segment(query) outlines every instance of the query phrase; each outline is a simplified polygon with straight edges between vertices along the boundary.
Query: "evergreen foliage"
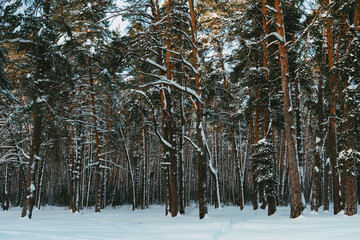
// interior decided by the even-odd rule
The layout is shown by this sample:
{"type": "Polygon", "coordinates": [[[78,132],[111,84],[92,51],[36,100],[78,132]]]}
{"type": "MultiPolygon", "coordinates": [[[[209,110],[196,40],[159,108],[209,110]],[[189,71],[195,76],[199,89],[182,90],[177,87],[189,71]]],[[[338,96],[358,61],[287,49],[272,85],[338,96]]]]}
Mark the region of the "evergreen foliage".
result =
{"type": "MultiPolygon", "coordinates": [[[[263,0],[242,1],[176,0],[126,0],[122,6],[115,7],[113,1],[54,0],[34,1],[10,0],[0,2],[0,172],[0,190],[6,192],[5,186],[12,186],[2,200],[3,209],[28,202],[37,207],[46,204],[68,205],[74,212],[93,205],[97,212],[108,205],[133,204],[133,208],[145,208],[152,204],[166,204],[165,212],[174,215],[185,212],[191,201],[199,200],[202,218],[206,213],[206,204],[238,204],[242,210],[245,202],[252,202],[256,210],[259,196],[263,208],[268,203],[270,216],[276,211],[276,203],[292,204],[292,217],[298,216],[302,210],[302,192],[306,202],[312,201],[312,209],[316,211],[323,202],[326,211],[332,198],[337,212],[345,206],[347,215],[355,214],[354,199],[360,197],[356,184],[360,183],[358,159],[360,136],[360,42],[358,0],[324,1],[297,0],[293,1],[263,0]],[[112,18],[121,16],[128,24],[124,33],[108,30],[112,18]],[[343,181],[350,173],[357,181],[343,181]],[[298,178],[300,182],[295,195],[293,187],[298,178]],[[296,195],[297,207],[292,201],[296,195]],[[341,186],[336,185],[341,178],[341,186]]],[[[27,216],[31,217],[31,208],[26,208],[27,216]]]]}
{"type": "Polygon", "coordinates": [[[264,139],[262,139],[257,143],[252,145],[253,154],[250,159],[253,174],[256,176],[255,179],[257,183],[257,190],[264,191],[264,198],[272,197],[276,198],[276,184],[277,180],[274,165],[274,155],[275,151],[273,146],[264,139]]]}

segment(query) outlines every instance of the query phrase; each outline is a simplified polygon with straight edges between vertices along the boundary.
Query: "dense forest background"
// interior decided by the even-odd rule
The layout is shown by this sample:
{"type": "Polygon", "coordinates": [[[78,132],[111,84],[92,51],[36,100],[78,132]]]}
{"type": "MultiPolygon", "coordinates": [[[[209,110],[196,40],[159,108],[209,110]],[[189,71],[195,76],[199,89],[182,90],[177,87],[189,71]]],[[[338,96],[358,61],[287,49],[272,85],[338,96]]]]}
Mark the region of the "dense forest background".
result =
{"type": "Polygon", "coordinates": [[[33,208],[48,204],[69,207],[74,212],[94,205],[95,213],[108,206],[132,204],[133,208],[145,209],[152,204],[165,204],[165,214],[183,214],[192,202],[198,203],[200,219],[207,214],[207,206],[238,205],[241,210],[250,203],[254,209],[267,207],[269,216],[275,212],[278,205],[291,205],[290,217],[297,218],[308,203],[313,211],[329,210],[331,203],[335,214],[342,210],[348,215],[356,214],[360,193],[357,188],[360,182],[359,170],[360,110],[360,43],[359,0],[295,0],[289,1],[261,0],[128,0],[119,8],[111,0],[0,0],[0,195],[3,211],[12,206],[23,206],[22,216],[31,218],[33,208]],[[109,30],[110,21],[119,15],[130,23],[125,33],[109,30]]]}

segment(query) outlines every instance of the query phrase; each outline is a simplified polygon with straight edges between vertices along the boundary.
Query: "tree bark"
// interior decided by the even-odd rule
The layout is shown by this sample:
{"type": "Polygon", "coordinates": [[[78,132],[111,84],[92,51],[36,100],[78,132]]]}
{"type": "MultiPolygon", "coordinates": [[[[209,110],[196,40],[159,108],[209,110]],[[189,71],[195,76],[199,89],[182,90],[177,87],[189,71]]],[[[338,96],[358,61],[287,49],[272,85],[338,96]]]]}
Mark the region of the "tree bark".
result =
{"type": "MultiPolygon", "coordinates": [[[[339,184],[339,180],[337,172],[337,149],[336,118],[336,103],[337,95],[336,91],[337,89],[337,85],[336,78],[334,70],[334,49],[333,40],[332,25],[331,16],[329,16],[327,20],[326,27],[327,46],[328,54],[329,79],[330,92],[329,109],[329,122],[328,143],[327,145],[330,156],[330,160],[332,169],[333,191],[334,214],[338,214],[341,209],[340,202],[340,197],[339,190],[340,192],[339,184]]],[[[329,0],[324,0],[328,8],[330,5],[329,0]]]]}
{"type": "Polygon", "coordinates": [[[100,151],[101,153],[100,144],[100,137],[98,131],[97,116],[94,90],[95,92],[94,85],[93,73],[92,70],[91,62],[89,59],[89,66],[90,86],[90,90],[91,92],[89,98],[90,96],[90,102],[92,110],[93,118],[93,122],[95,137],[96,150],[95,153],[96,166],[95,167],[95,198],[95,211],[96,213],[100,212],[101,208],[100,203],[101,205],[101,188],[100,184],[101,180],[101,173],[100,164],[101,166],[100,157],[100,151]]]}
{"type": "Polygon", "coordinates": [[[357,1],[355,4],[354,18],[355,26],[356,30],[359,31],[360,31],[360,1],[357,1]]]}
{"type": "Polygon", "coordinates": [[[355,177],[352,173],[348,173],[346,177],[346,191],[345,210],[345,215],[352,216],[356,214],[357,214],[357,186],[356,175],[355,177]]]}
{"type": "Polygon", "coordinates": [[[315,154],[313,162],[313,167],[312,171],[313,177],[311,203],[311,210],[317,212],[320,205],[320,199],[321,171],[320,173],[321,165],[321,154],[323,134],[322,133],[323,125],[322,127],[323,119],[323,103],[322,90],[323,86],[322,79],[323,75],[321,74],[318,79],[318,99],[317,106],[318,120],[317,122],[318,124],[316,132],[315,147],[315,154]]]}
{"type": "MultiPolygon", "coordinates": [[[[184,136],[185,138],[185,127],[186,121],[185,121],[184,98],[184,94],[182,91],[180,94],[180,129],[179,152],[179,173],[178,171],[179,177],[179,210],[180,214],[184,214],[185,212],[185,186],[184,171],[185,161],[184,150],[185,144],[184,146],[185,141],[184,136]]],[[[183,57],[183,53],[184,41],[182,32],[183,30],[183,25],[181,21],[180,26],[180,53],[181,57],[183,57]]],[[[179,64],[180,71],[179,78],[179,82],[183,87],[184,85],[184,69],[183,64],[181,61],[179,64]]],[[[183,6],[183,0],[181,0],[181,6],[183,6]]]]}
{"type": "Polygon", "coordinates": [[[36,191],[35,185],[36,181],[36,173],[37,173],[39,157],[41,141],[42,121],[42,113],[38,102],[37,101],[37,97],[34,97],[33,102],[33,122],[34,126],[33,129],[33,133],[32,144],[30,152],[30,157],[26,176],[25,189],[25,201],[23,206],[22,211],[21,217],[23,218],[27,216],[30,220],[32,216],[32,211],[35,203],[36,191]]]}
{"type": "Polygon", "coordinates": [[[289,74],[288,61],[288,56],[286,47],[285,32],[283,20],[283,15],[282,8],[280,0],[275,0],[275,7],[277,11],[276,17],[277,29],[277,33],[283,38],[278,42],[280,59],[281,71],[281,77],[283,96],[284,110],[285,128],[285,132],[287,144],[289,165],[289,169],[291,186],[291,199],[290,203],[291,209],[290,218],[296,218],[300,215],[304,208],[304,205],[302,201],[303,195],[301,189],[299,172],[298,169],[298,165],[296,149],[296,145],[294,136],[292,112],[292,107],[290,91],[290,84],[288,78],[289,74]]]}
{"type": "MultiPolygon", "coordinates": [[[[222,53],[223,51],[222,47],[220,43],[220,39],[217,28],[215,28],[215,32],[217,37],[217,45],[220,62],[222,73],[223,82],[223,86],[225,91],[225,98],[228,117],[229,122],[230,126],[230,135],[232,146],[232,153],[233,161],[236,165],[236,173],[238,180],[238,195],[240,210],[243,210],[244,206],[243,196],[242,177],[241,171],[242,171],[241,165],[241,161],[238,150],[236,142],[235,131],[235,123],[233,122],[232,115],[230,107],[230,96],[229,98],[230,91],[230,87],[228,83],[228,81],[225,74],[225,66],[223,57],[222,53]]],[[[216,198],[220,199],[220,195],[216,198]]],[[[220,186],[216,186],[217,189],[220,186]]]]}
{"type": "Polygon", "coordinates": [[[2,196],[3,194],[2,203],[2,207],[3,211],[8,211],[10,203],[10,189],[11,185],[10,180],[9,167],[7,164],[5,167],[5,176],[3,190],[2,196]]]}
{"type": "MultiPolygon", "coordinates": [[[[196,126],[198,147],[199,147],[201,151],[198,151],[197,155],[198,171],[198,186],[199,208],[199,216],[202,220],[206,215],[208,211],[207,207],[206,192],[207,172],[206,149],[205,136],[203,126],[203,113],[202,104],[199,100],[196,103],[196,120],[197,118],[196,126]]],[[[191,23],[191,31],[193,47],[192,51],[193,57],[193,61],[194,67],[197,71],[199,70],[197,36],[196,19],[194,5],[194,0],[189,0],[190,15],[191,23]]],[[[195,86],[197,95],[201,98],[201,93],[202,85],[200,81],[200,76],[199,71],[195,74],[195,86]]]]}

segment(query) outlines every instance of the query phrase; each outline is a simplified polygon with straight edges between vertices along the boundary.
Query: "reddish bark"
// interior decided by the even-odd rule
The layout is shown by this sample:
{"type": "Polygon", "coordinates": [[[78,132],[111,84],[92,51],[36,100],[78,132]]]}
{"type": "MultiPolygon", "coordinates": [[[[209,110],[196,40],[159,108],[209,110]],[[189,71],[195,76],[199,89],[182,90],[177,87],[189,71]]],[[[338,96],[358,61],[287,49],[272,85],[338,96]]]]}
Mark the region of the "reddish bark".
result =
{"type": "Polygon", "coordinates": [[[277,29],[277,33],[283,38],[278,42],[280,59],[281,71],[281,77],[283,96],[284,109],[285,129],[285,133],[287,144],[288,154],[289,168],[291,188],[291,198],[290,202],[291,210],[290,217],[293,218],[299,217],[302,211],[303,211],[304,207],[302,200],[302,194],[300,182],[300,178],[298,170],[298,165],[296,153],[296,145],[294,137],[293,126],[293,120],[291,110],[291,100],[289,84],[288,75],[289,75],[288,56],[286,47],[285,32],[283,20],[283,15],[282,8],[280,0],[275,0],[275,7],[277,11],[276,17],[277,29]]]}

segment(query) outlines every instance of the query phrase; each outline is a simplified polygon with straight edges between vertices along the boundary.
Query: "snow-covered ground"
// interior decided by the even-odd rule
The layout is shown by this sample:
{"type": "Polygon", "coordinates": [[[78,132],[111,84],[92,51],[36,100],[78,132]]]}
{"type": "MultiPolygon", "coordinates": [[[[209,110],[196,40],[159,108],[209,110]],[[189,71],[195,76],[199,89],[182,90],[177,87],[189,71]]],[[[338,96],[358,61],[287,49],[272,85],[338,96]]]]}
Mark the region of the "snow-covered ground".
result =
{"type": "Polygon", "coordinates": [[[21,208],[13,208],[7,212],[0,212],[0,240],[38,240],[43,239],[50,240],[83,239],[89,240],[94,239],[143,240],[147,239],[160,240],[202,240],[219,239],[244,240],[248,239],[255,240],[273,239],[278,240],[299,239],[303,240],[312,239],[338,239],[336,240],[360,239],[360,216],[347,217],[342,214],[335,216],[331,213],[321,211],[317,213],[305,211],[303,215],[296,219],[289,219],[289,208],[283,207],[278,209],[277,213],[269,218],[266,210],[253,211],[251,206],[247,206],[241,213],[237,207],[225,207],[219,211],[210,207],[208,216],[203,220],[198,220],[198,208],[188,208],[188,214],[174,218],[164,216],[164,206],[152,206],[151,209],[131,211],[130,207],[110,208],[105,209],[99,214],[94,214],[92,209],[73,214],[69,211],[59,207],[46,207],[40,210],[34,210],[33,219],[20,219],[21,208]]]}

